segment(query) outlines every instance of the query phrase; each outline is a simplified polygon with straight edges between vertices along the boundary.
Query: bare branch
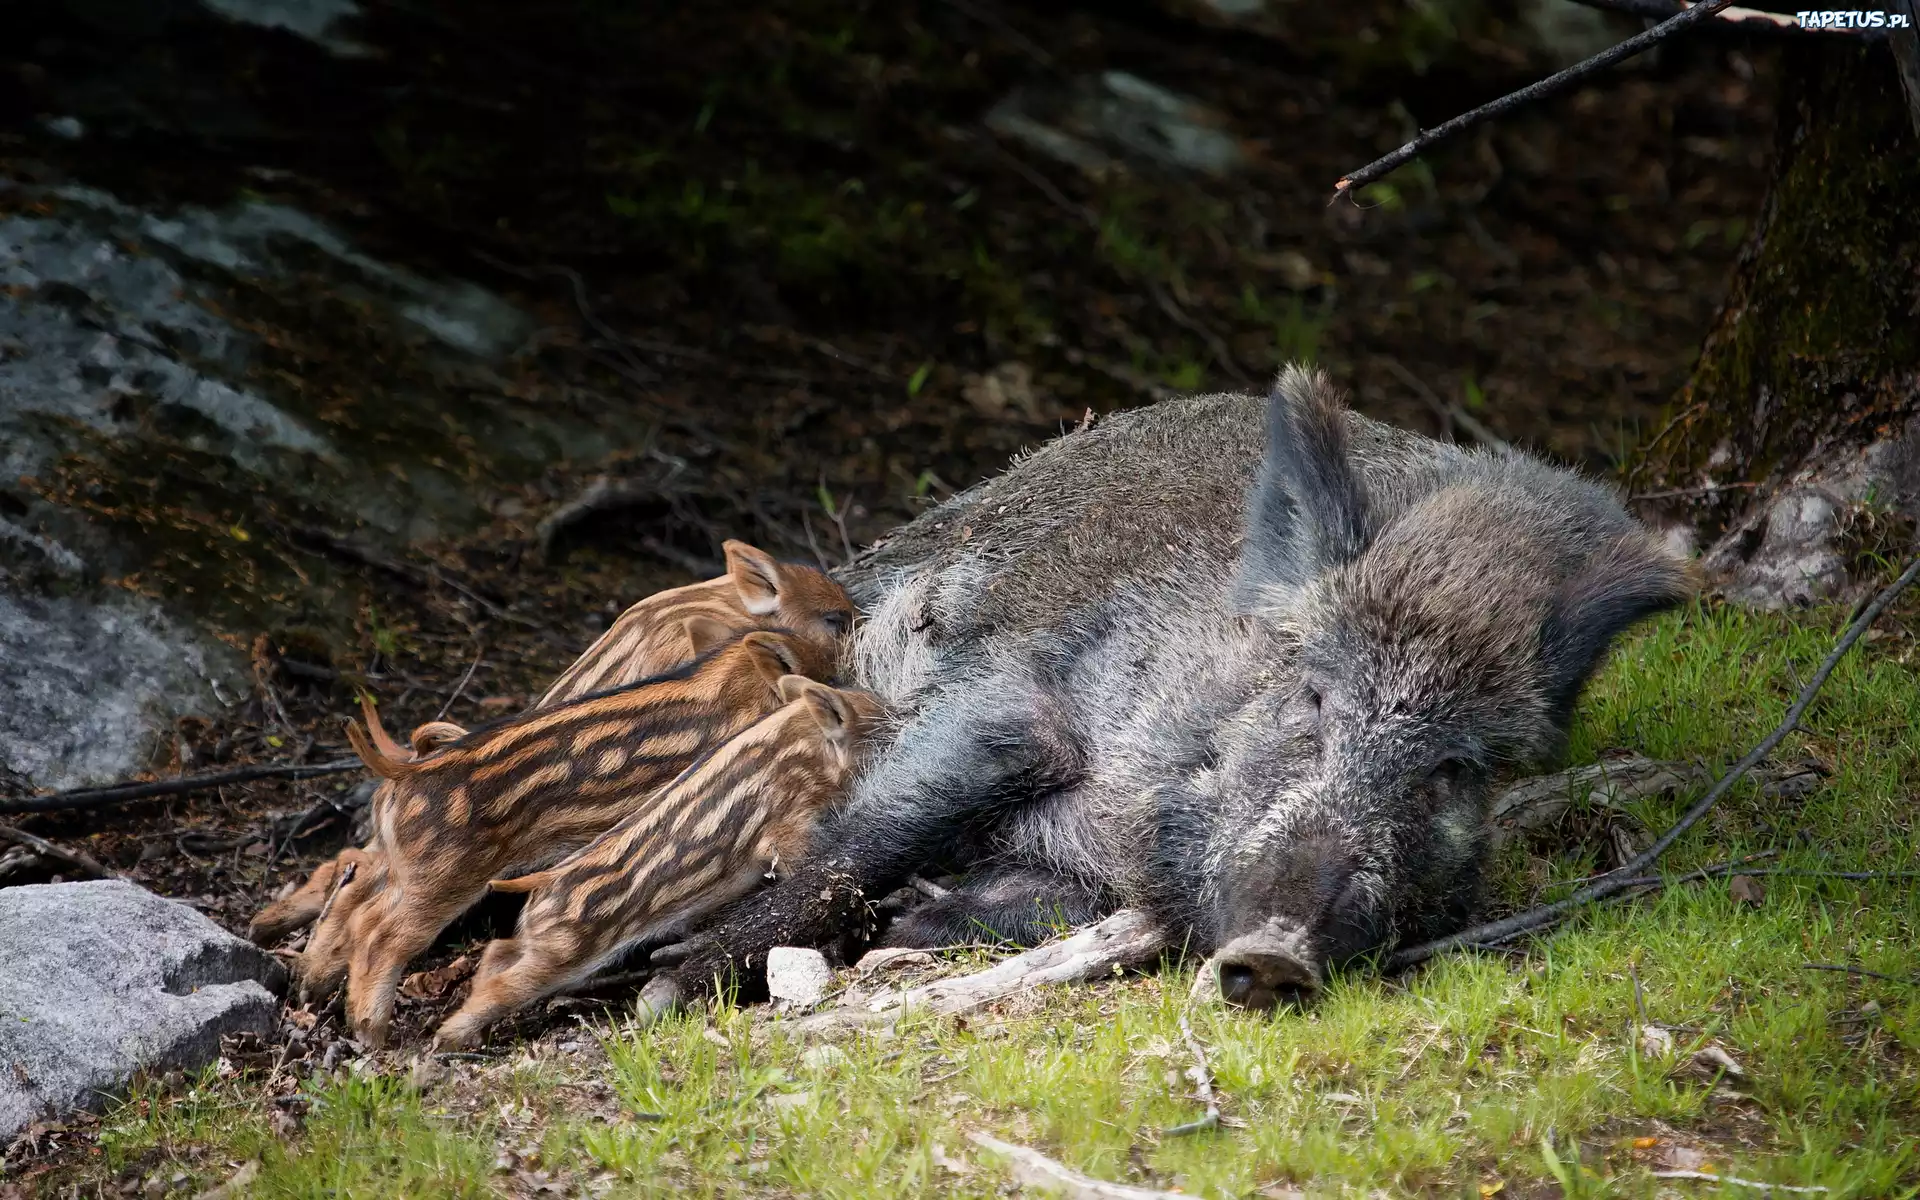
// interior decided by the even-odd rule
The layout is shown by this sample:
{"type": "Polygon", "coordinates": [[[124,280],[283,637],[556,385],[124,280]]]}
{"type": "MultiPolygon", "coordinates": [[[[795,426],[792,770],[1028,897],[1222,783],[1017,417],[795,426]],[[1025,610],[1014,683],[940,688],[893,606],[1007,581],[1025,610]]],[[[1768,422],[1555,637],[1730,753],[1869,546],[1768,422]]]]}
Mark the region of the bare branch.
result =
{"type": "Polygon", "coordinates": [[[982,1132],[974,1131],[967,1135],[970,1141],[995,1155],[1007,1160],[1011,1172],[1020,1183],[1063,1195],[1069,1200],[1170,1200],[1183,1194],[1091,1179],[1034,1150],[1004,1142],[982,1132]]]}
{"type": "Polygon", "coordinates": [[[28,848],[47,858],[52,858],[78,868],[97,878],[125,878],[122,874],[105,866],[83,852],[71,850],[9,825],[0,824],[0,840],[10,841],[28,848]]]}
{"type": "Polygon", "coordinates": [[[1221,1122],[1221,1115],[1212,1084],[1212,1075],[1204,1049],[1192,1029],[1188,1015],[1184,1011],[1179,1018],[1179,1027],[1194,1064],[1187,1072],[1188,1078],[1195,1083],[1201,1101],[1205,1107],[1205,1114],[1196,1120],[1170,1127],[1163,1132],[1166,1137],[1181,1136],[1218,1128],[1221,1122]]]}
{"type": "MultiPolygon", "coordinates": [[[[1834,26],[1802,26],[1794,15],[1730,5],[1720,12],[1714,28],[1730,25],[1741,31],[1845,35],[1872,39],[1887,35],[1885,28],[1834,26]]],[[[1586,7],[1663,21],[1692,7],[1683,0],[1677,3],[1673,0],[1573,0],[1586,7]]]]}
{"type": "Polygon", "coordinates": [[[1334,200],[1386,175],[1434,145],[1480,123],[1557,94],[1590,75],[1626,59],[1631,58],[1688,29],[1728,7],[1730,0],[1706,0],[1623,42],[1547,78],[1417,134],[1415,138],[1389,154],[1344,177],[1336,183],[1334,200]]]}
{"type": "Polygon", "coordinates": [[[164,780],[116,785],[103,788],[80,789],[0,802],[0,816],[95,809],[148,798],[188,794],[231,784],[270,778],[302,779],[362,769],[363,764],[356,758],[318,764],[286,764],[251,766],[229,771],[164,780]]]}

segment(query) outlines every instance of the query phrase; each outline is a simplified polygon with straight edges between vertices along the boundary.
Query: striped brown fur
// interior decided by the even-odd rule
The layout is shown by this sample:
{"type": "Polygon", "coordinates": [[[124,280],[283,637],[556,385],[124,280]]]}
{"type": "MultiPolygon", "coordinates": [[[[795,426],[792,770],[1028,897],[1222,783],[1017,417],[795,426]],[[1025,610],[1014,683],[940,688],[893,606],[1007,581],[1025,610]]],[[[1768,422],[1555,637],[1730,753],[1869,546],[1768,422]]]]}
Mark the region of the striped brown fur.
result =
{"type": "Polygon", "coordinates": [[[548,707],[671,670],[695,656],[684,629],[688,618],[701,617],[718,623],[734,636],[752,629],[780,628],[831,645],[851,628],[854,608],[846,592],[820,570],[799,564],[779,562],[763,551],[734,539],[724,543],[727,573],[715,579],[657,593],[630,606],[599,639],[546,690],[534,707],[548,707]]]}
{"type": "MultiPolygon", "coordinates": [[[[378,852],[370,848],[349,847],[317,868],[300,888],[266,905],[249,924],[248,937],[258,945],[273,945],[314,921],[340,873],[349,862],[357,864],[357,875],[372,878],[372,863],[379,858],[378,852]]],[[[425,723],[412,730],[407,748],[397,744],[384,727],[369,697],[361,696],[361,705],[369,736],[381,757],[398,760],[424,757],[467,735],[467,730],[452,722],[437,720],[425,723]]],[[[354,889],[354,895],[365,889],[354,889]]]]}
{"type": "Polygon", "coordinates": [[[515,868],[539,867],[585,845],[700,757],[781,704],[775,683],[784,674],[829,677],[835,665],[831,648],[784,631],[754,631],[670,673],[567,704],[536,710],[473,732],[423,758],[385,755],[358,723],[349,724],[348,738],[367,766],[387,780],[373,798],[374,839],[367,852],[383,859],[384,879],[344,909],[336,905],[303,956],[300,971],[303,994],[314,996],[337,987],[343,968],[347,978],[347,1013],[357,1036],[372,1046],[384,1043],[396,985],[406,963],[486,890],[487,881],[515,868]]]}
{"type": "Polygon", "coordinates": [[[531,892],[514,937],[492,941],[481,960],[469,1001],[440,1028],[435,1044],[444,1049],[469,1044],[493,1023],[527,1003],[584,978],[634,945],[675,931],[805,856],[819,814],[840,799],[867,734],[880,715],[880,705],[869,693],[838,690],[795,675],[779,681],[786,704],[707,755],[596,840],[547,871],[491,883],[496,891],[531,892]]]}

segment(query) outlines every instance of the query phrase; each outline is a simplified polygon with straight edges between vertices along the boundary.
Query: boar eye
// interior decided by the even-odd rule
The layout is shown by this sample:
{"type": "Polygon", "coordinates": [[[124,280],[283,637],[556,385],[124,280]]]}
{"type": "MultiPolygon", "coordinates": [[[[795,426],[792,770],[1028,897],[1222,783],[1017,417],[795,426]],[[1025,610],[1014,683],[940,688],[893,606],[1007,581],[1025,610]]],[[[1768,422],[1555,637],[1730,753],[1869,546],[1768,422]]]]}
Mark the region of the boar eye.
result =
{"type": "Polygon", "coordinates": [[[1458,785],[1468,778],[1473,769],[1473,764],[1466,759],[1458,757],[1449,757],[1442,760],[1432,768],[1428,775],[1428,782],[1443,784],[1450,787],[1458,785]]]}
{"type": "Polygon", "coordinates": [[[1301,710],[1309,723],[1317,727],[1323,718],[1324,708],[1324,700],[1322,692],[1310,684],[1303,687],[1299,701],[1301,710]]]}
{"type": "Polygon", "coordinates": [[[825,613],[822,619],[830,631],[836,635],[845,634],[850,624],[850,614],[844,611],[834,611],[825,613]]]}

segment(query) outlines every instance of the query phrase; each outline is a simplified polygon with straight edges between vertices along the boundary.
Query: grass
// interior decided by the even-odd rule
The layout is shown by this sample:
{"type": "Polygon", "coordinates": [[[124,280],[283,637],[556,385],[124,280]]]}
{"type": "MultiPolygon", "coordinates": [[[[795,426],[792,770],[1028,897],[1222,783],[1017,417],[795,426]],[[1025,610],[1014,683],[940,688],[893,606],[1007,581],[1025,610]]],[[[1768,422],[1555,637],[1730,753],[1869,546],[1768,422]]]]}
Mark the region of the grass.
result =
{"type": "MultiPolygon", "coordinates": [[[[734,1009],[675,1020],[644,1034],[603,1022],[581,1052],[557,1052],[552,1036],[492,1065],[456,1064],[454,1077],[421,1090],[395,1074],[338,1073],[306,1082],[315,1103],[301,1133],[284,1140],[245,1075],[137,1097],[106,1118],[96,1155],[50,1182],[186,1176],[199,1188],[257,1159],[256,1196],[525,1195],[544,1182],[576,1195],[1002,1195],[1007,1176],[964,1138],[971,1128],[1040,1149],[1091,1175],[1224,1198],[1287,1183],[1317,1194],[1492,1196],[1713,1194],[1713,1184],[1655,1181],[1648,1169],[1681,1146],[1701,1168],[1774,1183],[1826,1187],[1833,1198],[1915,1195],[1920,1176],[1916,1155],[1920,1005],[1905,984],[1801,967],[1812,960],[1910,976],[1920,904],[1908,882],[1770,878],[1760,906],[1736,904],[1724,884],[1688,886],[1592,913],[1516,958],[1456,955],[1399,981],[1346,976],[1309,1012],[1266,1017],[1204,1007],[1192,1019],[1210,1054],[1229,1129],[1170,1139],[1159,1131],[1197,1115],[1177,1023],[1191,979],[1186,970],[1051,991],[966,1020],[924,1021],[822,1052],[783,1035],[780,1023],[734,1009]],[[1646,1057],[1636,1036],[1636,976],[1650,1021],[1680,1028],[1674,1059],[1646,1057]],[[1736,1058],[1745,1076],[1719,1078],[1687,1067],[1692,1049],[1711,1041],[1736,1058]]],[[[1864,645],[1837,671],[1786,752],[1819,754],[1835,768],[1824,789],[1788,802],[1738,789],[1667,864],[1674,869],[1772,847],[1781,865],[1885,870],[1917,867],[1913,824],[1920,681],[1906,661],[1915,643],[1900,635],[1864,645]]],[[[1769,728],[1829,645],[1843,614],[1826,611],[1791,619],[1705,605],[1658,621],[1625,643],[1585,699],[1571,743],[1574,762],[1615,746],[1724,766],[1769,728]]],[[[1577,846],[1548,859],[1514,847],[1498,863],[1501,902],[1522,904],[1542,884],[1587,870],[1593,855],[1577,846]]],[[[1643,819],[1662,827],[1688,797],[1647,804],[1643,819]]]]}

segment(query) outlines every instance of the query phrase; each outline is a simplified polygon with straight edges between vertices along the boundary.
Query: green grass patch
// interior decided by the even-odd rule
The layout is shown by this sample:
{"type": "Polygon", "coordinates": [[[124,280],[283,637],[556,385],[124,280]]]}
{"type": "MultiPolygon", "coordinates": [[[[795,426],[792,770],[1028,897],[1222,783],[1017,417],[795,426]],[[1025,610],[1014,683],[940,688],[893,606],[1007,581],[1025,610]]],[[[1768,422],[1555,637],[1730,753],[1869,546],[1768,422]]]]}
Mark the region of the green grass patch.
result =
{"type": "MultiPolygon", "coordinates": [[[[1713,1194],[1712,1185],[1653,1179],[1663,1161],[1857,1198],[1915,1194],[1920,1006],[1906,984],[1802,967],[1816,961],[1911,975],[1919,905],[1910,882],[1769,877],[1763,904],[1737,904],[1722,881],[1592,911],[1519,957],[1453,956],[1400,980],[1342,977],[1311,1011],[1262,1016],[1202,1007],[1193,1025],[1210,1052],[1227,1128],[1171,1139],[1162,1130],[1198,1115],[1178,1027],[1190,970],[1058,990],[962,1021],[923,1020],[819,1052],[757,1014],[729,1010],[672,1021],[651,1031],[603,1030],[603,1051],[486,1068],[460,1063],[456,1077],[420,1092],[399,1078],[338,1074],[306,1083],[316,1103],[300,1134],[282,1140],[244,1078],[137,1098],[108,1117],[95,1173],[186,1170],[202,1185],[243,1160],[261,1161],[256,1196],[449,1196],[525,1192],[527,1161],[574,1193],[637,1196],[752,1194],[861,1197],[1002,1195],[1008,1176],[964,1137],[973,1128],[1041,1150],[1088,1174],[1212,1197],[1249,1196],[1278,1183],[1316,1194],[1482,1196],[1713,1194]],[[1648,1020],[1676,1029],[1673,1058],[1648,1057],[1636,1035],[1636,979],[1648,1020]],[[1691,1051],[1711,1043],[1745,1068],[1738,1077],[1692,1066],[1691,1051]],[[581,1088],[601,1088],[598,1107],[573,1103],[581,1088]],[[516,1147],[518,1167],[498,1168],[502,1147],[516,1147]]],[[[1902,658],[1912,642],[1896,637],[1863,646],[1836,672],[1784,754],[1817,754],[1834,767],[1824,788],[1794,800],[1766,799],[1743,787],[1674,852],[1675,870],[1770,848],[1781,866],[1892,870],[1919,866],[1912,828],[1920,681],[1902,658]]],[[[1779,617],[1704,605],[1658,621],[1625,643],[1584,701],[1568,754],[1577,763],[1615,746],[1722,767],[1771,727],[1832,642],[1843,613],[1779,617]]],[[[1525,903],[1540,869],[1558,879],[1589,869],[1593,856],[1577,848],[1544,863],[1502,859],[1498,903],[1525,903]]],[[[1682,795],[1639,814],[1660,828],[1691,798],[1682,795]]]]}

